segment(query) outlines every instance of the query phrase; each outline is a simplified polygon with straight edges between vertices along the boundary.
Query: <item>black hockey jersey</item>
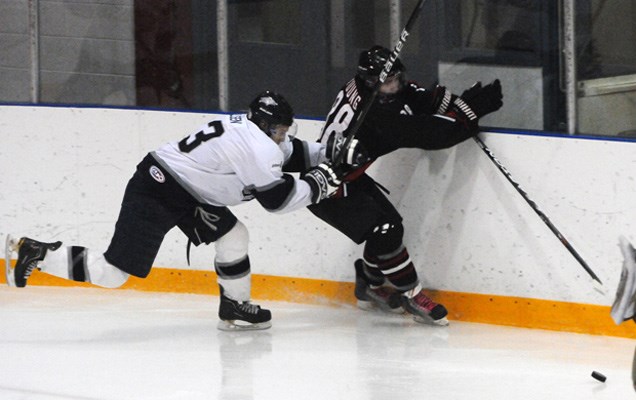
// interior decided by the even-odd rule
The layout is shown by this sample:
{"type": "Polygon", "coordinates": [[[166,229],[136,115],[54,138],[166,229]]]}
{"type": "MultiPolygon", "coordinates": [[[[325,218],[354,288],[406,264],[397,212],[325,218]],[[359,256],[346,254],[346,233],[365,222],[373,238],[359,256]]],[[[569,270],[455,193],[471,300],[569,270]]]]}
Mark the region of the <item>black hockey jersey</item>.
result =
{"type": "MultiPolygon", "coordinates": [[[[419,148],[429,150],[449,148],[476,134],[476,130],[445,110],[450,98],[440,102],[436,88],[424,89],[414,82],[409,82],[389,101],[376,99],[355,136],[365,148],[373,160],[400,148],[419,148]]],[[[364,105],[364,100],[372,94],[359,78],[353,78],[339,91],[335,101],[327,116],[319,141],[326,144],[330,136],[339,132],[348,135],[364,105]]]]}

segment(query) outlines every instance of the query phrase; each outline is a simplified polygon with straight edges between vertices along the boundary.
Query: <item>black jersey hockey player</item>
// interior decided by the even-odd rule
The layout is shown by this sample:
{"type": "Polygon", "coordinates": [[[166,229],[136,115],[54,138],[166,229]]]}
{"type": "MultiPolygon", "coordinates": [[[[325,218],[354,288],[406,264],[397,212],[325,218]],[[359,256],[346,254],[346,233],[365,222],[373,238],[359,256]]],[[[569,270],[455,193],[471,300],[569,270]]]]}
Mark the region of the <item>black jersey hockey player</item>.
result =
{"type": "Polygon", "coordinates": [[[258,95],[250,105],[248,113],[222,116],[182,139],[164,145],[147,155],[138,165],[126,188],[120,212],[110,245],[104,253],[80,246],[61,247],[62,242],[46,243],[23,237],[19,240],[7,236],[7,253],[17,252],[18,258],[14,269],[7,263],[7,282],[13,286],[24,287],[34,268],[65,279],[90,282],[103,287],[116,288],[124,284],[130,275],[145,278],[149,273],[165,234],[177,225],[194,245],[215,243],[216,253],[214,261],[221,293],[219,329],[263,329],[271,326],[271,313],[250,302],[251,279],[247,229],[228,208],[255,198],[266,210],[277,213],[290,212],[320,201],[335,191],[339,182],[337,175],[328,164],[319,164],[324,158],[324,146],[319,143],[308,143],[295,138],[288,131],[295,128],[292,108],[280,94],[267,91],[258,95]],[[283,171],[299,171],[313,165],[300,180],[283,171]]]}
{"type": "Polygon", "coordinates": [[[479,118],[497,110],[503,105],[501,87],[498,80],[483,87],[478,83],[459,96],[451,94],[445,87],[436,85],[425,90],[416,83],[404,81],[405,69],[399,58],[395,62],[388,77],[380,87],[377,97],[359,130],[347,149],[340,149],[363,107],[365,100],[371,93],[390,54],[389,50],[380,46],[375,46],[361,53],[356,76],[341,88],[327,117],[319,141],[325,144],[328,158],[335,160],[339,151],[345,151],[344,163],[350,165],[341,187],[333,197],[309,207],[311,212],[340,231],[358,244],[364,243],[363,258],[355,261],[356,277],[355,295],[361,308],[376,307],[386,310],[412,313],[418,322],[432,322],[443,325],[447,323],[445,307],[432,301],[422,290],[415,267],[403,242],[404,231],[400,214],[365,171],[373,160],[400,148],[418,148],[429,150],[449,148],[477,134],[479,118]]]}

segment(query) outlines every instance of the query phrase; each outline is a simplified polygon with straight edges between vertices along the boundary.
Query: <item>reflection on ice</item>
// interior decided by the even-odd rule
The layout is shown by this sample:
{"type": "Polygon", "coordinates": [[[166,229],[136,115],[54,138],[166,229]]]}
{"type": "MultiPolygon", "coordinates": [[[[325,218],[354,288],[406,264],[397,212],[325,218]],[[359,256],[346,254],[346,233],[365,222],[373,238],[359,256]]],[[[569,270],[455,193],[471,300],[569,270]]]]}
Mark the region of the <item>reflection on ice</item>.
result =
{"type": "Polygon", "coordinates": [[[0,398],[40,400],[67,399],[175,399],[179,400],[242,399],[375,399],[420,397],[454,399],[625,399],[635,397],[631,382],[631,366],[634,347],[633,340],[453,322],[447,327],[421,325],[404,316],[362,311],[349,306],[325,307],[273,302],[264,304],[273,312],[273,327],[267,331],[223,332],[216,329],[218,298],[207,296],[90,289],[28,287],[24,289],[0,288],[0,355],[0,398]],[[594,369],[609,377],[604,384],[594,380],[590,375],[594,369]]]}

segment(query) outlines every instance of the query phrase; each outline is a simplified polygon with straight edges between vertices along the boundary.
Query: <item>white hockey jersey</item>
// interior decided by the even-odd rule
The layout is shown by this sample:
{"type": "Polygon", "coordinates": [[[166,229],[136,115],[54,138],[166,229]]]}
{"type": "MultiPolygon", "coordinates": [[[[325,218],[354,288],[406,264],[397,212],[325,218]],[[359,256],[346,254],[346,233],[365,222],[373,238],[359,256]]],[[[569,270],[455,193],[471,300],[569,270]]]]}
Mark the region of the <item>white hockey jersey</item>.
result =
{"type": "MultiPolygon", "coordinates": [[[[288,212],[302,208],[310,204],[312,195],[310,187],[304,180],[295,178],[282,172],[283,165],[291,156],[294,151],[290,137],[278,145],[247,118],[245,114],[233,114],[220,117],[204,126],[199,131],[180,140],[168,143],[153,152],[153,156],[179,181],[181,185],[199,201],[217,206],[232,206],[256,198],[269,212],[288,212]]],[[[321,150],[317,146],[305,146],[315,152],[321,150]]]]}

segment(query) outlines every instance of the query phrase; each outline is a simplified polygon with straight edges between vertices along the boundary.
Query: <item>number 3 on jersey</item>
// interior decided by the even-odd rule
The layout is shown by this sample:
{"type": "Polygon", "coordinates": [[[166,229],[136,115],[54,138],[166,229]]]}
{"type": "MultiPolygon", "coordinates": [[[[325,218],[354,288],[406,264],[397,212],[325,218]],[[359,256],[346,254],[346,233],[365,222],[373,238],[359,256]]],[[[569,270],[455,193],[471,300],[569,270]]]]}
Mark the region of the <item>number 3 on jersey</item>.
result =
{"type": "Polygon", "coordinates": [[[216,120],[209,123],[207,128],[196,133],[186,137],[179,142],[178,144],[180,152],[188,153],[192,151],[202,143],[214,138],[221,136],[225,132],[221,121],[216,120]]]}

